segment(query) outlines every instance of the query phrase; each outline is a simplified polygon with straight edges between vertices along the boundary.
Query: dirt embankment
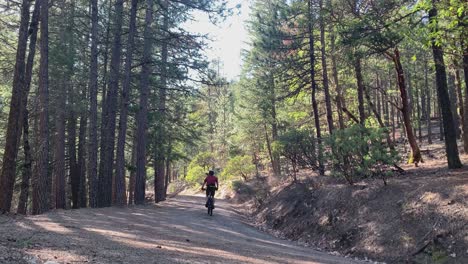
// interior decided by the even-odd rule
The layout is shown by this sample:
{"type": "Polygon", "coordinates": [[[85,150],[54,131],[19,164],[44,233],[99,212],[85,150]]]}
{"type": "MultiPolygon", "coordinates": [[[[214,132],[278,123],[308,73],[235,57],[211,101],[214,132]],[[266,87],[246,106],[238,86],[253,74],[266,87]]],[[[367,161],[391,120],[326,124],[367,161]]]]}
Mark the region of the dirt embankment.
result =
{"type": "MultiPolygon", "coordinates": [[[[237,198],[243,200],[242,207],[257,223],[260,228],[269,230],[279,236],[298,241],[313,247],[317,247],[329,251],[337,251],[343,254],[392,263],[468,263],[468,168],[449,171],[443,160],[433,160],[428,162],[421,168],[406,167],[407,171],[404,175],[390,179],[387,187],[379,180],[362,181],[352,187],[330,177],[313,177],[309,175],[299,183],[285,183],[265,191],[266,182],[249,184],[237,198]],[[245,202],[245,198],[253,194],[255,198],[245,202]]],[[[468,164],[468,157],[464,155],[464,163],[468,164]]]]}

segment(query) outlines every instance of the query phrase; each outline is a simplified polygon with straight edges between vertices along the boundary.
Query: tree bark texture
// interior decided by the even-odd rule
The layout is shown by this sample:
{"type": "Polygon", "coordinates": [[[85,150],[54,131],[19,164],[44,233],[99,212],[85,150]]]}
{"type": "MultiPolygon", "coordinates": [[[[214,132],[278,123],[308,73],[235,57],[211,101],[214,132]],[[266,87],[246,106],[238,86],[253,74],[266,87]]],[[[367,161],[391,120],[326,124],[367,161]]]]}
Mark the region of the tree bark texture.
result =
{"type": "Polygon", "coordinates": [[[332,134],[334,129],[333,117],[333,113],[330,96],[329,85],[328,73],[326,55],[326,49],[325,28],[323,4],[323,0],[320,0],[320,32],[321,54],[322,72],[323,82],[323,86],[325,98],[327,121],[328,125],[329,133],[332,134]]]}
{"type": "Polygon", "coordinates": [[[40,38],[40,51],[41,55],[39,73],[39,86],[38,90],[39,102],[39,140],[37,164],[37,174],[33,176],[32,184],[33,188],[32,194],[33,198],[32,210],[32,214],[41,214],[49,210],[49,188],[51,181],[49,174],[49,119],[49,84],[48,61],[49,42],[48,37],[48,21],[49,13],[48,9],[49,5],[48,0],[41,0],[40,17],[40,29],[41,33],[40,38]]]}
{"type": "Polygon", "coordinates": [[[315,77],[315,63],[314,46],[314,42],[312,16],[312,0],[308,0],[308,22],[309,44],[309,59],[310,67],[311,89],[312,89],[311,94],[312,106],[313,110],[317,141],[318,161],[318,167],[320,175],[324,175],[325,171],[323,160],[323,154],[321,150],[322,144],[322,140],[320,122],[320,117],[318,109],[318,104],[316,98],[316,93],[318,88],[315,77]]]}
{"type": "Polygon", "coordinates": [[[403,68],[401,63],[399,50],[396,47],[394,50],[394,54],[391,54],[391,57],[394,63],[396,74],[397,72],[397,79],[402,105],[400,109],[408,141],[410,145],[411,149],[411,155],[408,162],[416,165],[417,166],[419,162],[422,162],[422,158],[420,150],[414,132],[411,120],[410,108],[408,94],[406,87],[403,68]]]}
{"type": "Polygon", "coordinates": [[[155,180],[154,184],[155,198],[156,203],[166,200],[165,176],[166,174],[165,161],[166,159],[164,143],[166,139],[165,131],[166,119],[166,101],[167,81],[168,45],[167,34],[169,17],[168,16],[168,5],[166,0],[162,0],[163,23],[161,32],[165,37],[161,44],[161,75],[160,79],[161,85],[159,92],[158,110],[159,114],[157,129],[155,152],[155,180]]]}
{"type": "Polygon", "coordinates": [[[13,81],[12,95],[10,103],[10,110],[8,118],[5,147],[0,178],[0,210],[10,211],[16,175],[16,163],[19,145],[19,139],[22,127],[22,108],[21,104],[22,96],[24,96],[25,84],[25,63],[28,34],[28,27],[30,15],[29,11],[31,0],[22,0],[21,17],[19,31],[15,65],[13,81]]]}
{"type": "Polygon", "coordinates": [[[88,157],[88,177],[89,199],[89,206],[93,208],[97,207],[98,191],[98,174],[97,170],[98,162],[98,137],[97,132],[98,112],[97,108],[98,106],[97,102],[98,86],[98,8],[98,0],[91,0],[91,48],[89,82],[88,86],[90,103],[89,114],[89,134],[88,157]]]}
{"type": "Polygon", "coordinates": [[[124,78],[122,86],[122,89],[120,105],[120,114],[116,162],[115,192],[116,196],[115,204],[120,205],[126,205],[126,195],[125,172],[126,172],[125,165],[125,146],[127,133],[128,113],[128,108],[131,89],[131,73],[133,58],[134,42],[136,31],[136,17],[138,0],[131,0],[131,6],[129,28],[129,32],[127,42],[127,52],[125,61],[124,78]]]}
{"type": "Polygon", "coordinates": [[[103,127],[101,138],[101,150],[99,170],[99,182],[98,207],[109,207],[112,203],[112,191],[114,156],[116,121],[116,115],[118,90],[120,75],[120,63],[122,46],[121,41],[123,17],[123,0],[116,0],[114,5],[113,32],[114,39],[112,45],[112,51],[110,67],[108,90],[103,111],[102,127],[103,127]]]}
{"type": "MultiPolygon", "coordinates": [[[[442,47],[436,44],[435,38],[431,42],[436,73],[436,83],[438,99],[442,114],[445,143],[448,165],[449,169],[454,169],[462,167],[462,164],[460,160],[456,138],[455,124],[453,118],[453,114],[451,110],[451,105],[447,88],[447,79],[442,47]]],[[[437,10],[433,1],[433,6],[429,13],[429,20],[437,19],[437,10]]],[[[437,31],[437,28],[433,29],[437,31]]]]}
{"type": "Polygon", "coordinates": [[[148,105],[149,87],[151,68],[151,56],[153,40],[152,39],[153,7],[153,0],[146,0],[145,26],[144,33],[144,45],[142,62],[143,62],[141,74],[139,108],[137,116],[137,155],[136,168],[135,191],[135,204],[143,204],[145,200],[146,172],[146,154],[147,134],[148,112],[148,105]]]}

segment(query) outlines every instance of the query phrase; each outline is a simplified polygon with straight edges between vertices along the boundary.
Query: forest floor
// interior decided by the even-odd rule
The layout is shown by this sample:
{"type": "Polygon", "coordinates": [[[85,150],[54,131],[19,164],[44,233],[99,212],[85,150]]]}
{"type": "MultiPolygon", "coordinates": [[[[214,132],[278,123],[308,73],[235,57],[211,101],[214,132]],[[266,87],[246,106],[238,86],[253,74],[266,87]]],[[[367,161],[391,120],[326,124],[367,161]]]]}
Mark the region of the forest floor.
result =
{"type": "MultiPolygon", "coordinates": [[[[301,171],[298,184],[288,180],[281,182],[271,182],[271,177],[260,179],[246,184],[241,192],[235,197],[239,203],[239,210],[250,217],[259,229],[267,231],[279,237],[297,241],[307,246],[331,252],[337,251],[344,255],[392,263],[468,263],[468,167],[448,171],[442,143],[422,147],[425,162],[417,168],[406,164],[401,166],[407,171],[401,175],[388,179],[388,186],[384,185],[381,179],[362,180],[351,187],[342,180],[327,176],[321,177],[310,171],[301,171]]],[[[464,164],[468,164],[468,155],[462,153],[461,157],[464,164]]]]}
{"type": "Polygon", "coordinates": [[[245,218],[235,212],[227,201],[219,199],[213,216],[207,216],[204,205],[204,197],[196,196],[178,196],[160,204],[150,204],[125,208],[113,208],[69,210],[56,210],[43,215],[26,217],[0,215],[0,263],[28,263],[32,264],[77,263],[196,263],[360,263],[354,260],[331,255],[300,246],[294,243],[276,238],[248,225],[245,218]]]}

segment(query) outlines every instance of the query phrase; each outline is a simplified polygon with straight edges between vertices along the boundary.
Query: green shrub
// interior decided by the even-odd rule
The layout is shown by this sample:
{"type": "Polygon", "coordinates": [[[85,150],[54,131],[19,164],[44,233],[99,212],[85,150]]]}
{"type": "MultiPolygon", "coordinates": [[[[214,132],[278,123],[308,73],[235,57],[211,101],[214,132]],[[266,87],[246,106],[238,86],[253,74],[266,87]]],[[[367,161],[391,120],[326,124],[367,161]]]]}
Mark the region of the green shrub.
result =
{"type": "Polygon", "coordinates": [[[273,145],[273,151],[283,156],[292,162],[294,169],[298,166],[307,166],[312,168],[316,168],[316,162],[317,162],[315,150],[315,140],[313,136],[313,132],[309,130],[305,130],[291,129],[277,138],[279,139],[275,141],[273,145]]]}
{"type": "Polygon", "coordinates": [[[187,172],[187,175],[185,179],[188,182],[192,184],[203,183],[203,181],[206,175],[206,171],[207,172],[203,167],[199,166],[191,166],[187,172]]]}
{"type": "Polygon", "coordinates": [[[247,156],[237,156],[230,159],[221,174],[221,179],[226,180],[230,180],[234,179],[241,178],[245,181],[252,177],[256,173],[255,166],[252,162],[251,157],[247,156]]]}
{"type": "Polygon", "coordinates": [[[349,184],[353,184],[356,179],[370,177],[382,177],[385,184],[391,167],[399,161],[399,157],[397,152],[389,147],[386,141],[387,133],[384,129],[376,128],[366,128],[360,125],[355,125],[342,130],[336,130],[325,142],[327,146],[326,151],[326,156],[330,164],[333,176],[343,177],[347,180],[349,184]]]}

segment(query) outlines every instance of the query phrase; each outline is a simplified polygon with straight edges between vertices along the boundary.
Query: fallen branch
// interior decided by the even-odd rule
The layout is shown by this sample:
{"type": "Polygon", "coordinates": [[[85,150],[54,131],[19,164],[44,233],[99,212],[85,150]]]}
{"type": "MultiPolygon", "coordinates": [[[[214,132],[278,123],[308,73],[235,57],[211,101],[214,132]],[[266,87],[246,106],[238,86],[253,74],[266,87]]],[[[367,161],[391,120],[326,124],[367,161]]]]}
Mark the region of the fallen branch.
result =
{"type": "Polygon", "coordinates": [[[434,232],[435,228],[439,223],[440,222],[440,218],[438,218],[429,231],[422,237],[417,244],[423,242],[425,243],[410,255],[414,256],[422,252],[428,245],[434,241],[434,239],[435,238],[431,237],[432,238],[426,241],[427,238],[434,232]],[[424,242],[425,241],[427,242],[424,242]]]}

